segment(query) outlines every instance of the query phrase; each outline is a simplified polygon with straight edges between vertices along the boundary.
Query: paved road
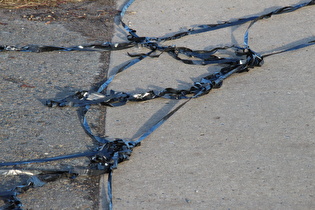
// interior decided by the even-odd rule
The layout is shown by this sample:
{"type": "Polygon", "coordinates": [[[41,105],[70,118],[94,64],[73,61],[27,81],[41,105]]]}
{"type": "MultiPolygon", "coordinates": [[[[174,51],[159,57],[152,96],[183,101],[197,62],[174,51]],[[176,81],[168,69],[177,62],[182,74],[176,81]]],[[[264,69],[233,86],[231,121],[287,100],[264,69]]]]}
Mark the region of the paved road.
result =
{"type": "MultiPolygon", "coordinates": [[[[0,87],[1,91],[0,108],[0,161],[14,161],[49,157],[87,151],[94,147],[94,142],[84,133],[77,116],[76,108],[52,109],[45,106],[45,100],[63,97],[83,89],[88,90],[97,83],[104,79],[107,71],[109,54],[96,52],[67,52],[33,53],[5,52],[0,54],[0,87]]],[[[16,10],[0,10],[0,17],[0,45],[21,45],[32,44],[62,46],[70,46],[91,43],[95,41],[111,41],[112,28],[115,5],[113,1],[106,1],[100,0],[73,4],[63,5],[59,7],[16,10]]],[[[25,209],[98,209],[98,177],[81,177],[74,180],[63,179],[29,191],[19,196],[25,209]]],[[[87,165],[90,160],[84,158],[76,160],[53,162],[40,165],[40,167],[62,169],[70,165],[87,165]]],[[[104,109],[95,108],[89,115],[89,120],[96,128],[104,127],[104,109]]],[[[13,178],[1,176],[0,187],[1,191],[23,183],[28,177],[13,178]]],[[[100,133],[104,132],[101,128],[96,131],[100,133]]]]}
{"type": "MultiPolygon", "coordinates": [[[[236,75],[224,82],[222,87],[205,96],[191,101],[172,117],[147,139],[143,143],[140,148],[135,149],[130,161],[122,163],[114,173],[114,208],[119,209],[314,209],[314,182],[315,130],[314,59],[315,46],[266,58],[263,66],[247,73],[236,75]]],[[[131,27],[141,36],[161,36],[189,28],[193,26],[257,14],[261,14],[282,6],[299,3],[293,0],[287,1],[233,1],[229,0],[217,1],[161,1],[148,0],[134,2],[124,20],[131,27]]],[[[198,81],[201,75],[217,70],[215,67],[186,65],[164,54],[157,59],[148,58],[132,67],[117,77],[109,88],[119,91],[138,92],[151,89],[160,90],[166,87],[187,88],[194,81],[198,81]]],[[[252,49],[262,53],[314,36],[314,6],[290,14],[280,15],[257,23],[250,32],[250,45],[252,49]]],[[[160,99],[143,103],[131,103],[126,106],[108,109],[106,119],[106,136],[126,138],[135,138],[180,102],[160,99]]],[[[247,25],[186,37],[166,44],[188,47],[195,49],[210,49],[214,47],[235,44],[241,45],[247,25]]],[[[135,52],[129,49],[111,53],[110,69],[114,72],[116,66],[128,60],[127,52],[135,52]]],[[[114,36],[114,41],[125,41],[125,35],[119,26],[114,36]]],[[[122,5],[125,1],[119,0],[117,4],[122,5]]],[[[134,51],[140,52],[141,48],[134,51]]]]}
{"type": "MultiPolygon", "coordinates": [[[[266,58],[263,66],[247,73],[236,75],[225,81],[222,87],[205,96],[191,101],[180,110],[147,139],[143,142],[141,147],[135,149],[129,161],[122,163],[114,173],[113,188],[114,209],[314,209],[314,144],[315,131],[314,104],[314,46],[307,48],[266,58]]],[[[94,144],[82,131],[74,108],[50,109],[42,105],[45,100],[72,94],[75,90],[89,89],[106,74],[106,55],[95,52],[85,53],[78,52],[64,53],[55,52],[38,54],[28,53],[4,53],[0,55],[1,121],[0,145],[1,161],[28,159],[85,151],[94,144]]],[[[173,33],[193,26],[266,12],[278,7],[298,3],[294,1],[267,0],[263,2],[245,0],[241,3],[229,0],[214,2],[202,0],[190,1],[147,1],[135,1],[125,18],[127,24],[136,29],[141,36],[157,36],[173,33]]],[[[46,20],[35,22],[1,13],[1,44],[46,44],[67,46],[102,40],[102,36],[107,30],[101,27],[102,33],[96,31],[101,22],[96,18],[89,23],[72,25],[46,20]],[[92,31],[93,36],[87,35],[92,31]]],[[[150,89],[160,90],[165,87],[186,88],[194,81],[217,69],[211,66],[192,66],[183,64],[164,54],[158,59],[148,58],[129,69],[115,79],[109,88],[121,91],[138,92],[150,89]]],[[[97,209],[99,199],[101,208],[105,208],[104,176],[98,189],[98,180],[83,177],[75,180],[61,180],[19,196],[27,209],[97,209]]],[[[107,136],[134,139],[181,102],[157,99],[144,103],[131,103],[126,106],[107,109],[106,121],[101,117],[104,111],[95,108],[89,117],[96,127],[102,125],[107,136]]],[[[250,46],[258,52],[266,52],[315,35],[314,22],[314,6],[291,14],[282,15],[258,22],[250,32],[250,46]]],[[[194,49],[209,49],[213,47],[241,43],[246,25],[188,37],[169,43],[194,49]]],[[[143,51],[139,48],[111,53],[110,74],[123,62],[130,59],[126,53],[143,51]]],[[[86,165],[88,160],[82,159],[58,163],[52,163],[41,167],[62,167],[66,165],[86,165]]],[[[124,41],[127,35],[117,26],[113,41],[124,41]]],[[[89,10],[107,11],[108,5],[104,4],[97,6],[86,6],[89,10]]],[[[13,187],[13,180],[1,179],[1,188],[13,187]]],[[[118,0],[118,8],[126,1],[118,0]]],[[[81,14],[78,9],[76,15],[75,22],[81,14]]]]}

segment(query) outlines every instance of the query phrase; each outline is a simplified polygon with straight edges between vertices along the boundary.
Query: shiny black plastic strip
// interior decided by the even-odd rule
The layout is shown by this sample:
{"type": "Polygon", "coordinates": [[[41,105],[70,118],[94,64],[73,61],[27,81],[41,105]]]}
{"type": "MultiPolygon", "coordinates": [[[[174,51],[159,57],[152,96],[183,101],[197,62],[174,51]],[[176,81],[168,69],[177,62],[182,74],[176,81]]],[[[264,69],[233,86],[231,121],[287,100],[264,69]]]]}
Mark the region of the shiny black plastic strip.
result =
{"type": "Polygon", "coordinates": [[[311,37],[314,39],[311,41],[309,41],[305,43],[291,47],[286,49],[275,51],[274,51],[270,53],[263,54],[263,57],[267,57],[269,56],[278,54],[291,51],[300,49],[313,45],[315,45],[315,37],[311,37]]]}
{"type": "Polygon", "coordinates": [[[262,19],[266,19],[269,18],[274,15],[282,14],[292,12],[304,7],[308,6],[315,5],[315,0],[311,0],[310,2],[300,4],[293,6],[288,6],[277,9],[271,12],[260,16],[256,18],[251,22],[246,31],[244,37],[244,48],[248,48],[249,46],[248,42],[249,30],[256,22],[262,19]]]}
{"type": "Polygon", "coordinates": [[[283,7],[262,15],[243,18],[240,18],[234,21],[223,21],[217,24],[213,24],[201,25],[196,28],[191,28],[184,32],[179,32],[174,35],[161,37],[140,37],[136,34],[136,30],[129,28],[122,20],[127,10],[130,6],[135,0],[129,0],[124,6],[120,14],[120,21],[125,30],[131,34],[127,37],[131,42],[119,43],[113,43],[107,42],[100,44],[94,44],[84,45],[69,47],[45,46],[35,45],[28,45],[20,47],[18,46],[4,45],[0,45],[0,51],[12,51],[35,52],[40,52],[63,51],[109,51],[126,49],[134,47],[137,44],[152,44],[152,42],[158,42],[178,39],[183,37],[189,35],[197,34],[207,32],[224,28],[243,24],[247,22],[252,21],[249,26],[245,34],[244,39],[244,43],[245,49],[248,45],[248,34],[250,29],[254,23],[262,19],[270,18],[271,16],[276,15],[292,12],[307,6],[311,6],[315,4],[315,0],[308,2],[290,6],[283,7]]]}
{"type": "MultiPolygon", "coordinates": [[[[85,131],[91,138],[99,143],[103,143],[101,144],[107,143],[110,141],[109,140],[103,137],[98,136],[94,135],[88,123],[86,118],[86,114],[88,111],[90,107],[90,105],[85,105],[85,106],[81,108],[78,110],[80,122],[85,131]]],[[[101,95],[100,93],[109,85],[116,75],[122,72],[135,64],[139,62],[148,56],[151,56],[149,55],[155,51],[153,49],[152,51],[146,54],[139,56],[139,58],[134,59],[130,61],[122,67],[113,75],[105,82],[98,88],[97,93],[96,92],[97,97],[100,97],[101,95]]],[[[47,105],[49,106],[53,106],[53,102],[51,101],[47,101],[47,105]]]]}
{"type": "Polygon", "coordinates": [[[86,114],[88,111],[90,107],[89,105],[84,106],[86,107],[82,107],[78,109],[78,116],[82,126],[87,134],[88,135],[95,141],[103,144],[107,143],[111,140],[106,139],[106,138],[94,135],[88,123],[86,118],[86,114]]]}
{"type": "Polygon", "coordinates": [[[138,144],[146,138],[152,133],[168,119],[176,112],[181,108],[188,102],[189,102],[190,99],[180,105],[175,109],[165,116],[160,120],[146,132],[141,135],[136,141],[133,141],[137,144],[138,144]]]}
{"type": "Polygon", "coordinates": [[[69,174],[71,173],[60,171],[62,172],[55,171],[51,171],[53,172],[46,172],[31,176],[26,182],[25,184],[21,185],[19,185],[8,191],[0,192],[0,199],[4,201],[5,205],[1,207],[0,208],[2,210],[22,210],[23,205],[21,201],[17,197],[19,194],[27,192],[30,189],[44,186],[47,182],[52,182],[64,177],[70,178],[74,178],[78,175],[74,174],[69,174]]]}
{"type": "MultiPolygon", "coordinates": [[[[214,24],[210,24],[200,25],[195,28],[188,29],[187,31],[181,32],[176,33],[175,35],[159,37],[139,37],[138,35],[134,36],[134,35],[136,31],[132,29],[128,28],[128,32],[130,33],[129,40],[137,42],[148,42],[155,41],[157,42],[173,40],[181,38],[186,36],[191,35],[207,32],[220,29],[234,26],[243,24],[252,21],[250,27],[249,25],[249,29],[253,24],[259,20],[269,18],[274,15],[276,15],[295,11],[303,7],[310,6],[315,4],[315,0],[311,0],[310,2],[298,4],[296,5],[283,7],[275,10],[266,14],[253,16],[250,17],[240,18],[234,21],[221,21],[220,23],[214,24]],[[129,32],[132,31],[132,33],[129,32]]],[[[244,43],[246,47],[248,44],[248,29],[247,31],[244,38],[244,43]]],[[[128,8],[133,1],[128,2],[130,3],[127,8],[128,8]]],[[[123,24],[124,27],[127,24],[123,24]]]]}
{"type": "Polygon", "coordinates": [[[77,46],[67,47],[47,46],[43,45],[44,46],[38,45],[31,45],[21,46],[4,45],[0,45],[0,52],[9,51],[33,52],[37,52],[38,53],[42,52],[63,51],[110,51],[121,50],[131,48],[133,47],[137,44],[132,42],[119,43],[115,43],[105,42],[106,43],[98,44],[81,45],[77,46]]]}
{"type": "Polygon", "coordinates": [[[24,161],[8,162],[0,163],[0,166],[11,166],[27,164],[34,163],[40,163],[54,161],[66,159],[69,159],[81,157],[92,156],[96,154],[96,152],[88,152],[84,153],[81,153],[69,155],[59,156],[49,158],[39,159],[35,159],[24,161]]]}
{"type": "Polygon", "coordinates": [[[22,209],[22,205],[21,201],[17,198],[17,195],[21,192],[25,192],[31,188],[39,187],[44,185],[45,183],[37,178],[36,176],[33,176],[28,179],[26,184],[18,186],[17,186],[13,189],[10,191],[0,192],[0,199],[4,201],[5,202],[5,206],[3,206],[0,208],[4,210],[11,209],[15,209],[19,210],[22,209]]]}
{"type": "MultiPolygon", "coordinates": [[[[112,209],[112,176],[113,170],[117,168],[118,163],[128,160],[132,152],[133,148],[140,145],[141,141],[148,137],[152,133],[170,117],[189,101],[186,101],[161,119],[139,138],[135,141],[128,141],[121,139],[116,139],[112,141],[107,141],[100,147],[96,151],[67,155],[41,159],[36,159],[25,161],[10,162],[0,163],[0,167],[9,166],[14,166],[33,163],[41,163],[51,161],[81,157],[89,157],[91,162],[89,167],[74,167],[70,169],[61,171],[59,170],[42,170],[35,168],[25,168],[21,169],[13,168],[7,168],[0,170],[0,175],[17,175],[21,174],[32,175],[31,179],[39,180],[42,186],[49,181],[54,181],[60,178],[65,177],[74,178],[79,175],[83,175],[98,176],[102,174],[108,173],[108,187],[109,209],[112,209]],[[40,178],[44,175],[50,175],[56,177],[52,180],[40,178]]],[[[9,191],[0,192],[0,198],[5,201],[6,204],[5,209],[21,209],[22,204],[17,197],[17,195],[25,192],[29,189],[35,187],[40,187],[32,181],[28,180],[26,184],[20,185],[9,191]]]]}
{"type": "Polygon", "coordinates": [[[49,100],[46,105],[51,107],[60,106],[58,107],[68,106],[83,107],[83,106],[99,104],[112,107],[125,105],[129,101],[145,101],[155,99],[161,97],[171,99],[185,99],[193,97],[198,97],[207,94],[213,88],[218,88],[222,86],[223,79],[227,78],[227,75],[231,75],[233,73],[239,73],[244,72],[249,70],[247,69],[257,66],[261,66],[263,63],[263,57],[256,53],[251,50],[247,50],[240,48],[236,48],[235,55],[238,59],[233,59],[233,62],[229,62],[230,65],[222,68],[220,72],[214,73],[202,78],[199,82],[195,82],[189,89],[185,89],[179,90],[171,88],[166,88],[161,91],[155,91],[151,90],[143,93],[132,94],[123,92],[118,92],[112,91],[107,95],[99,93],[85,91],[77,92],[76,94],[60,100],[49,100]]]}
{"type": "Polygon", "coordinates": [[[216,24],[202,25],[184,32],[179,32],[172,36],[156,37],[139,37],[134,29],[129,28],[123,21],[124,15],[134,0],[129,0],[123,7],[119,16],[120,22],[124,28],[129,34],[127,38],[130,42],[93,44],[68,47],[29,45],[23,47],[4,45],[0,46],[0,52],[9,51],[36,52],[67,51],[109,51],[126,49],[140,45],[149,49],[149,53],[137,54],[128,54],[132,57],[136,57],[123,65],[99,87],[97,91],[80,91],[73,95],[59,100],[48,100],[46,105],[50,107],[57,107],[70,106],[79,107],[78,113],[81,124],[86,133],[99,145],[96,149],[92,151],[54,157],[49,158],[21,161],[0,163],[0,175],[13,175],[24,174],[32,176],[25,185],[20,185],[9,191],[0,192],[0,198],[5,201],[5,205],[2,209],[22,209],[22,205],[17,196],[31,188],[43,186],[46,182],[53,181],[63,177],[74,178],[79,175],[84,175],[97,176],[103,174],[108,173],[108,208],[112,210],[112,180],[113,170],[117,168],[118,164],[129,159],[134,147],[139,146],[141,142],[145,139],[182,107],[191,100],[209,93],[214,88],[220,88],[226,78],[236,73],[240,73],[249,71],[249,69],[263,65],[264,57],[299,49],[315,44],[315,38],[311,36],[311,41],[283,49],[260,55],[249,48],[248,40],[249,30],[257,21],[276,15],[295,11],[301,8],[315,4],[314,0],[309,2],[280,8],[264,15],[241,18],[235,21],[228,21],[216,24]],[[189,65],[212,65],[216,64],[222,66],[221,70],[215,73],[203,77],[199,82],[195,82],[189,89],[184,89],[180,90],[171,88],[166,88],[161,91],[157,91],[151,90],[146,92],[134,94],[115,91],[111,89],[107,95],[102,93],[114,79],[116,75],[148,57],[157,58],[164,52],[167,53],[175,59],[189,65]],[[125,105],[128,102],[135,102],[155,99],[156,98],[179,99],[189,99],[163,117],[137,139],[133,141],[124,140],[118,138],[112,139],[94,135],[86,119],[86,115],[92,105],[101,105],[113,107],[125,105]],[[251,21],[244,35],[244,47],[234,46],[219,47],[211,50],[193,50],[185,47],[167,46],[160,45],[159,42],[177,39],[188,35],[201,33],[242,24],[251,21]],[[16,168],[17,166],[33,163],[40,163],[74,158],[87,157],[91,160],[89,166],[85,167],[76,166],[62,170],[42,170],[34,168],[16,168]],[[8,168],[8,166],[14,166],[15,168],[8,168]],[[231,49],[233,53],[231,57],[231,49]]]}
{"type": "Polygon", "coordinates": [[[139,36],[137,35],[135,30],[130,28],[128,25],[123,22],[123,18],[127,10],[130,6],[135,0],[129,0],[123,7],[120,14],[120,22],[126,31],[128,31],[130,35],[134,38],[138,38],[139,36]]]}
{"type": "Polygon", "coordinates": [[[108,210],[112,210],[113,206],[112,199],[112,176],[113,172],[111,169],[108,174],[108,210]]]}

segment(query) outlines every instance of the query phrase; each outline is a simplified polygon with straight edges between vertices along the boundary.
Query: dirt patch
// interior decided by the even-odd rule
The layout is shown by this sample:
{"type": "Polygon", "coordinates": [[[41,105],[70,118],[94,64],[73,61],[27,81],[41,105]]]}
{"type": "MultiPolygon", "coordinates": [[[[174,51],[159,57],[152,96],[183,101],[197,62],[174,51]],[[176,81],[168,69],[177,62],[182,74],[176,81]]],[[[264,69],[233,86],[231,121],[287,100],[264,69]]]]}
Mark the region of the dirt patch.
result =
{"type": "Polygon", "coordinates": [[[47,24],[62,24],[70,30],[82,33],[84,36],[89,37],[91,41],[103,41],[110,40],[112,36],[113,28],[113,22],[114,16],[119,12],[116,10],[115,1],[113,0],[94,0],[92,1],[85,1],[74,3],[67,3],[59,4],[55,6],[46,6],[44,5],[28,7],[17,9],[2,9],[6,19],[12,20],[17,19],[25,19],[31,21],[39,21],[44,22],[47,24]]]}
{"type": "Polygon", "coordinates": [[[71,2],[81,2],[85,0],[1,0],[0,3],[0,8],[6,8],[13,9],[26,8],[44,6],[48,6],[50,7],[71,2]]]}

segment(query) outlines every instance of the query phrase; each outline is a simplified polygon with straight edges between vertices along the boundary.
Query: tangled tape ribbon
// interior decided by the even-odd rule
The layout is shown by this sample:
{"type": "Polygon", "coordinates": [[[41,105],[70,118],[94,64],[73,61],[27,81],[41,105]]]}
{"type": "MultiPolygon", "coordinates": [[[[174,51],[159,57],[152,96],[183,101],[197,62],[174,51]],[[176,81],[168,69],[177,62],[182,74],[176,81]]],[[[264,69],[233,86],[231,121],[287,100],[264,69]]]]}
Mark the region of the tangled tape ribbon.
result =
{"type": "Polygon", "coordinates": [[[249,30],[258,20],[269,18],[272,16],[295,11],[303,7],[310,6],[315,4],[315,0],[305,3],[280,8],[260,16],[253,16],[245,18],[241,18],[234,21],[227,21],[216,24],[202,25],[170,36],[156,37],[139,37],[134,29],[129,28],[123,21],[125,13],[134,0],[130,0],[123,6],[120,16],[120,22],[129,35],[127,36],[128,42],[95,44],[66,47],[30,45],[20,47],[7,45],[0,46],[0,52],[9,51],[36,52],[67,51],[110,51],[127,49],[140,45],[148,49],[149,53],[137,54],[129,54],[129,56],[134,58],[121,67],[116,74],[112,75],[99,87],[97,91],[80,91],[63,99],[57,100],[47,100],[46,105],[50,107],[60,107],[69,106],[78,107],[80,121],[86,133],[100,145],[92,151],[49,158],[14,162],[8,162],[0,163],[0,173],[3,175],[14,175],[25,174],[31,176],[26,184],[17,186],[13,189],[9,191],[0,192],[0,197],[5,203],[4,209],[22,209],[22,202],[16,197],[21,193],[25,193],[28,189],[42,186],[48,182],[54,181],[63,177],[74,178],[80,175],[89,175],[94,176],[108,173],[108,208],[112,210],[112,173],[119,163],[129,159],[134,147],[139,146],[142,141],[146,138],[175,113],[188,102],[193,99],[209,93],[212,89],[221,87],[224,80],[235,73],[239,73],[246,72],[253,68],[263,65],[265,57],[310,46],[315,44],[315,39],[299,45],[265,54],[261,55],[251,49],[248,42],[249,30]],[[221,70],[215,73],[203,77],[199,82],[195,82],[189,89],[182,89],[166,88],[161,91],[156,91],[152,90],[145,92],[134,94],[123,92],[118,92],[111,90],[107,94],[103,92],[113,80],[117,74],[121,73],[130,67],[148,57],[158,57],[163,53],[167,53],[175,59],[189,65],[211,65],[216,64],[222,66],[221,70]],[[151,100],[157,98],[180,99],[186,99],[186,101],[163,117],[148,130],[141,135],[137,140],[131,141],[117,138],[111,139],[95,135],[92,131],[86,119],[86,114],[89,110],[90,106],[98,104],[111,107],[122,106],[131,101],[135,102],[151,100]],[[211,50],[192,50],[185,47],[181,47],[162,45],[164,42],[181,38],[190,35],[202,33],[246,23],[250,23],[244,35],[244,46],[228,46],[215,48],[211,50]],[[74,166],[66,170],[61,171],[51,170],[39,170],[35,168],[8,168],[8,166],[18,166],[23,164],[38,163],[74,158],[87,157],[91,160],[89,166],[85,167],[74,166]],[[232,57],[230,52],[234,52],[232,57]]]}

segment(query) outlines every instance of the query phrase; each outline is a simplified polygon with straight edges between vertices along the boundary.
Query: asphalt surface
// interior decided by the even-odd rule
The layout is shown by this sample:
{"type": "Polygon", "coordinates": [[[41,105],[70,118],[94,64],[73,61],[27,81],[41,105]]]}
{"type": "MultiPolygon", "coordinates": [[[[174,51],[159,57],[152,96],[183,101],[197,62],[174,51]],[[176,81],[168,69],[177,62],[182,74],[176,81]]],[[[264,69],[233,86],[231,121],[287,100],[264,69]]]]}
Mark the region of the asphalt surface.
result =
{"type": "MultiPolygon", "coordinates": [[[[70,95],[79,90],[89,90],[95,87],[106,77],[108,66],[109,53],[91,52],[61,52],[37,53],[15,52],[2,52],[0,56],[0,87],[2,95],[0,101],[0,161],[15,161],[49,157],[87,151],[94,147],[94,143],[85,133],[80,124],[76,108],[54,109],[44,106],[46,100],[60,98],[70,95]]],[[[112,37],[113,25],[113,17],[116,13],[114,1],[91,1],[74,4],[67,4],[49,8],[45,7],[12,10],[4,9],[0,10],[1,45],[17,45],[21,46],[29,44],[64,46],[80,45],[100,41],[110,41],[112,37]]],[[[30,190],[19,196],[24,209],[98,209],[99,177],[80,177],[72,180],[64,179],[50,183],[40,188],[30,190]]],[[[101,107],[94,107],[88,117],[93,129],[100,134],[104,133],[104,119],[105,109],[101,107]]],[[[86,166],[90,161],[85,158],[39,164],[34,167],[54,169],[64,169],[69,166],[79,165],[86,166]]],[[[16,185],[23,184],[29,177],[23,176],[19,177],[1,176],[0,191],[12,189],[16,185]]]]}

